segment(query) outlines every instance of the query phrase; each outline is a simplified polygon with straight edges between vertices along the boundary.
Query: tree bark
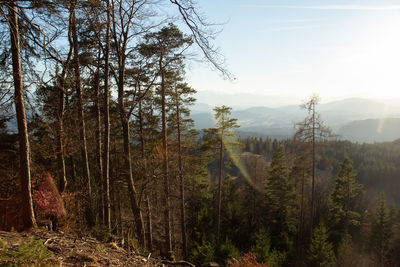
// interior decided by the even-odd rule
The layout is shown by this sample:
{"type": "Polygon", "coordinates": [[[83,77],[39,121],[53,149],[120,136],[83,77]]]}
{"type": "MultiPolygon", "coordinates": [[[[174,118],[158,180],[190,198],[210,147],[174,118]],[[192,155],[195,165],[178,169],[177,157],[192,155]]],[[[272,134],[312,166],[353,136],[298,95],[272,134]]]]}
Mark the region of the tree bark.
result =
{"type": "Polygon", "coordinates": [[[164,193],[164,218],[165,244],[167,252],[172,251],[171,221],[170,199],[169,176],[168,154],[167,135],[166,105],[165,78],[165,74],[162,62],[164,57],[161,54],[159,61],[159,67],[161,75],[161,100],[162,122],[162,135],[163,157],[163,171],[164,193]]]}
{"type": "MultiPolygon", "coordinates": [[[[150,181],[148,173],[148,168],[147,161],[145,153],[145,148],[144,129],[143,125],[142,104],[142,100],[139,100],[138,106],[139,108],[138,114],[139,124],[140,138],[141,148],[141,152],[142,160],[143,164],[144,180],[147,181],[147,186],[149,185],[150,181]]],[[[145,202],[147,213],[147,218],[146,216],[147,221],[146,230],[147,234],[145,234],[145,240],[147,243],[147,248],[151,253],[152,251],[152,229],[151,208],[149,194],[149,189],[145,197],[145,202]]]]}
{"type": "MultiPolygon", "coordinates": [[[[68,183],[66,176],[66,170],[64,154],[64,124],[63,126],[66,100],[65,99],[65,85],[66,77],[69,66],[71,59],[73,48],[70,43],[69,52],[65,62],[62,64],[63,69],[61,74],[58,87],[59,93],[58,119],[57,132],[57,151],[58,180],[58,188],[60,195],[64,192],[68,183]]],[[[71,39],[71,25],[69,25],[68,32],[68,38],[71,39]]]]}
{"type": "Polygon", "coordinates": [[[223,133],[221,133],[220,139],[219,158],[218,180],[218,188],[217,207],[217,234],[216,232],[217,243],[219,246],[220,242],[220,232],[221,214],[222,194],[222,176],[223,156],[223,133]]]}
{"type": "Polygon", "coordinates": [[[182,246],[184,259],[186,260],[188,255],[187,238],[186,228],[185,209],[185,190],[183,170],[182,157],[181,131],[181,124],[179,96],[176,88],[175,87],[176,103],[176,111],[177,129],[178,151],[178,173],[180,184],[180,198],[181,220],[182,243],[182,246]]]}
{"type": "Polygon", "coordinates": [[[109,69],[110,47],[110,5],[109,0],[107,0],[107,12],[106,39],[105,56],[104,79],[104,125],[103,164],[103,183],[104,215],[104,222],[107,227],[111,227],[110,204],[110,175],[109,164],[110,158],[109,154],[110,138],[110,126],[109,103],[109,69]]]}
{"type": "Polygon", "coordinates": [[[58,190],[61,195],[63,193],[67,185],[66,172],[64,156],[63,131],[64,132],[63,122],[65,106],[65,95],[64,90],[65,90],[64,86],[65,82],[64,71],[60,78],[59,91],[59,100],[57,130],[57,156],[58,178],[58,190]]]}
{"type": "Polygon", "coordinates": [[[102,152],[102,145],[101,122],[100,96],[100,50],[99,48],[98,56],[97,60],[98,60],[96,73],[95,74],[94,89],[95,87],[95,100],[94,105],[95,103],[96,119],[96,130],[95,134],[96,140],[96,169],[95,173],[96,177],[96,185],[99,191],[100,203],[98,206],[99,217],[104,221],[104,198],[102,193],[104,192],[103,185],[103,175],[102,152]]]}
{"type": "Polygon", "coordinates": [[[88,226],[92,227],[94,223],[93,217],[92,206],[92,198],[90,178],[89,162],[88,161],[87,146],[85,124],[82,94],[80,73],[79,50],[78,38],[77,33],[75,9],[76,5],[76,0],[72,0],[70,8],[72,37],[73,41],[74,59],[75,84],[76,94],[78,105],[79,133],[80,131],[80,145],[83,163],[83,171],[84,177],[86,181],[86,218],[88,226]]]}
{"type": "Polygon", "coordinates": [[[122,54],[120,61],[119,75],[118,82],[118,100],[119,112],[123,130],[123,136],[124,158],[125,178],[128,184],[128,189],[130,198],[130,202],[133,215],[136,221],[136,232],[138,236],[139,241],[143,246],[144,240],[144,229],[142,215],[138,202],[137,197],[137,193],[134,182],[133,178],[133,174],[131,158],[130,139],[130,130],[129,119],[126,114],[125,110],[124,95],[124,87],[125,65],[125,60],[122,54]]]}
{"type": "MultiPolygon", "coordinates": [[[[136,227],[135,231],[138,237],[140,244],[144,246],[144,228],[141,210],[140,209],[133,177],[132,168],[130,144],[130,133],[129,126],[130,114],[127,114],[125,108],[124,95],[125,91],[124,87],[125,77],[126,57],[127,43],[129,39],[128,35],[130,26],[134,15],[134,13],[129,14],[126,22],[122,17],[119,21],[123,25],[119,25],[123,28],[120,39],[117,35],[117,24],[114,12],[117,8],[121,14],[123,8],[120,6],[115,8],[114,0],[111,4],[111,13],[112,33],[115,44],[118,63],[117,71],[114,77],[117,83],[118,91],[118,106],[120,118],[122,126],[123,134],[124,160],[124,168],[125,172],[124,175],[127,182],[130,199],[131,209],[136,221],[136,227]]],[[[132,0],[131,7],[133,8],[137,2],[132,0]]]]}
{"type": "Polygon", "coordinates": [[[30,161],[30,151],[26,116],[24,98],[24,91],[22,77],[21,52],[20,51],[20,37],[19,33],[17,8],[16,1],[10,1],[8,8],[8,21],[10,32],[12,59],[13,78],[14,82],[15,98],[14,97],[15,104],[18,128],[19,149],[20,159],[20,179],[21,185],[22,203],[21,207],[22,213],[23,228],[28,229],[36,225],[33,207],[31,188],[30,161]]]}
{"type": "Polygon", "coordinates": [[[312,103],[312,175],[311,204],[311,221],[310,228],[311,238],[312,240],[314,224],[315,202],[315,174],[316,176],[315,169],[315,105],[316,104],[312,103]]]}

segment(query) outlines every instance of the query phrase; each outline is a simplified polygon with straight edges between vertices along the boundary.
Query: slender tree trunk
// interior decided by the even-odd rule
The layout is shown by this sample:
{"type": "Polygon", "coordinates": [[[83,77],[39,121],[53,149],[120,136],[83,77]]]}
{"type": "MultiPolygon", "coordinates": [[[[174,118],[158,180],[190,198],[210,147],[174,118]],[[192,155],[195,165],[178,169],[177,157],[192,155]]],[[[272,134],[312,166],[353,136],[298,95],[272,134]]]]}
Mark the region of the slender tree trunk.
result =
{"type": "MultiPolygon", "coordinates": [[[[139,122],[140,139],[141,147],[141,155],[143,164],[144,180],[147,181],[147,186],[149,186],[150,181],[148,173],[148,168],[147,161],[145,153],[145,148],[144,129],[143,125],[142,106],[142,100],[139,100],[138,106],[139,108],[138,116],[139,122]]],[[[147,236],[145,233],[145,240],[147,243],[147,247],[150,252],[152,251],[152,228],[151,211],[149,195],[150,190],[147,190],[147,192],[145,198],[145,202],[147,213],[147,218],[146,216],[147,222],[146,228],[147,236]]]]}
{"type": "MultiPolygon", "coordinates": [[[[124,87],[125,65],[125,58],[121,59],[119,65],[120,65],[118,83],[118,102],[120,117],[122,125],[123,131],[124,162],[125,166],[125,177],[127,181],[131,207],[133,215],[136,221],[136,232],[140,241],[140,244],[144,246],[144,227],[143,223],[142,214],[138,203],[137,194],[133,178],[133,174],[131,158],[130,141],[130,130],[129,119],[126,114],[125,108],[124,97],[124,87]]],[[[119,56],[123,58],[123,55],[119,56]]]]}
{"type": "Polygon", "coordinates": [[[147,194],[145,200],[146,203],[147,217],[147,235],[146,239],[149,252],[152,252],[153,244],[152,224],[152,214],[150,198],[147,194]]]}
{"type": "Polygon", "coordinates": [[[36,225],[32,200],[30,166],[30,151],[26,116],[24,100],[24,91],[22,77],[21,55],[20,50],[20,38],[19,33],[17,8],[16,1],[10,1],[8,9],[8,19],[11,41],[12,63],[15,96],[14,100],[15,104],[18,128],[20,163],[20,176],[22,200],[21,208],[22,212],[23,228],[28,229],[36,225]]]}
{"type": "Polygon", "coordinates": [[[90,178],[90,174],[88,158],[87,149],[86,135],[84,114],[83,107],[82,93],[81,84],[80,72],[79,51],[78,38],[77,34],[76,19],[75,10],[76,4],[76,0],[72,0],[71,3],[71,20],[72,24],[71,26],[73,43],[74,57],[75,84],[75,86],[78,105],[79,130],[80,132],[80,144],[83,163],[83,169],[84,175],[86,182],[86,191],[87,189],[86,198],[86,218],[88,226],[92,228],[93,224],[92,199],[90,178]]]}
{"type": "Polygon", "coordinates": [[[166,103],[165,80],[165,74],[162,63],[163,58],[161,54],[159,61],[159,67],[161,74],[161,99],[162,121],[162,134],[163,156],[163,170],[164,192],[164,215],[165,239],[167,252],[172,251],[171,221],[170,195],[169,180],[168,150],[167,143],[167,132],[166,109],[166,103]]]}
{"type": "Polygon", "coordinates": [[[60,194],[63,193],[67,185],[66,172],[64,156],[63,131],[64,132],[63,122],[65,106],[65,94],[64,92],[65,88],[64,83],[65,85],[65,75],[63,69],[63,73],[60,78],[59,91],[59,100],[57,130],[57,156],[58,178],[58,189],[60,194]]]}
{"type": "Polygon", "coordinates": [[[119,190],[115,189],[118,187],[115,187],[116,184],[114,182],[114,195],[116,202],[115,212],[116,212],[115,216],[117,220],[117,232],[119,236],[123,236],[122,220],[121,211],[121,199],[119,190]]]}
{"type": "Polygon", "coordinates": [[[103,190],[103,186],[102,179],[103,175],[102,156],[102,143],[101,124],[101,120],[100,97],[100,70],[101,66],[100,61],[101,54],[99,48],[98,57],[97,70],[95,76],[95,80],[94,84],[95,90],[95,99],[96,123],[96,180],[96,184],[99,191],[100,204],[98,207],[99,216],[105,224],[104,217],[104,199],[102,194],[103,190]]]}
{"type": "MultiPolygon", "coordinates": [[[[65,62],[64,62],[62,71],[58,87],[59,91],[59,105],[58,110],[57,141],[57,149],[58,153],[57,155],[58,177],[58,185],[59,193],[62,194],[66,188],[67,184],[66,174],[66,170],[64,154],[64,127],[63,125],[66,100],[65,97],[66,94],[65,83],[67,72],[69,68],[70,63],[73,50],[73,48],[70,43],[69,53],[65,62]]],[[[68,32],[68,38],[71,39],[71,25],[69,25],[68,32]]]]}
{"type": "Polygon", "coordinates": [[[218,188],[217,207],[217,235],[216,233],[217,241],[218,246],[220,243],[220,234],[221,214],[222,194],[222,176],[223,156],[223,133],[221,133],[220,139],[219,156],[219,160],[218,179],[218,188]]]}
{"type": "Polygon", "coordinates": [[[124,149],[124,153],[125,167],[127,172],[126,177],[128,183],[128,187],[131,205],[132,211],[136,221],[136,232],[141,245],[144,241],[144,229],[142,215],[137,199],[137,192],[134,183],[132,173],[132,169],[131,154],[129,138],[129,123],[127,119],[125,119],[122,124],[123,128],[124,149]]]}
{"type": "MultiPolygon", "coordinates": [[[[123,134],[124,158],[125,179],[127,180],[131,207],[133,215],[136,221],[136,228],[135,230],[139,240],[140,244],[144,246],[144,228],[142,215],[137,197],[137,193],[133,178],[131,157],[130,144],[130,135],[129,124],[130,114],[126,114],[124,99],[124,92],[125,72],[126,60],[127,44],[129,37],[130,26],[134,16],[128,16],[128,22],[124,21],[124,17],[120,19],[122,29],[121,38],[117,37],[117,24],[114,12],[116,8],[122,17],[127,14],[122,14],[124,11],[120,2],[119,4],[112,0],[111,5],[110,14],[112,22],[112,33],[116,49],[116,54],[118,61],[118,77],[114,76],[117,82],[118,92],[118,108],[122,126],[123,134]],[[114,8],[116,3],[119,7],[114,8]]],[[[131,7],[136,6],[136,1],[131,1],[131,7]]]]}
{"type": "Polygon", "coordinates": [[[103,188],[104,210],[104,222],[107,227],[110,227],[111,223],[110,208],[110,194],[109,189],[110,185],[109,164],[110,156],[109,158],[110,134],[110,126],[109,103],[109,68],[110,46],[110,5],[109,0],[107,0],[107,14],[106,37],[105,57],[104,78],[105,79],[104,86],[104,132],[103,171],[103,188]]]}
{"type": "Polygon", "coordinates": [[[313,230],[314,226],[314,222],[315,204],[315,174],[316,176],[315,169],[315,105],[313,102],[312,107],[312,183],[311,202],[311,222],[310,226],[311,240],[312,238],[313,230]]]}
{"type": "Polygon", "coordinates": [[[182,243],[182,246],[184,259],[186,259],[188,254],[187,241],[186,225],[185,212],[185,194],[184,177],[183,172],[182,155],[181,132],[181,125],[180,104],[178,99],[179,97],[177,91],[175,87],[176,103],[176,112],[177,128],[178,150],[178,173],[180,184],[180,198],[181,220],[182,243]]]}

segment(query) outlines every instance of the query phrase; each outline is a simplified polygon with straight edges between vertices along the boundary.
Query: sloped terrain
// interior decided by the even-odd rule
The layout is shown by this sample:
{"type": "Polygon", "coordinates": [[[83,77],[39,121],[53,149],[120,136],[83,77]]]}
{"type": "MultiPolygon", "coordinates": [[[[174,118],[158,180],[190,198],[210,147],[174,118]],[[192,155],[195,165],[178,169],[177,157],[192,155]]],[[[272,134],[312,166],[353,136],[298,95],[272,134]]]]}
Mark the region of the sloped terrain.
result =
{"type": "Polygon", "coordinates": [[[114,243],[101,243],[95,239],[86,237],[80,237],[76,235],[62,232],[52,232],[41,229],[32,229],[31,231],[18,233],[16,232],[8,232],[0,231],[0,266],[164,266],[161,262],[148,256],[142,256],[136,253],[129,253],[114,243]]]}

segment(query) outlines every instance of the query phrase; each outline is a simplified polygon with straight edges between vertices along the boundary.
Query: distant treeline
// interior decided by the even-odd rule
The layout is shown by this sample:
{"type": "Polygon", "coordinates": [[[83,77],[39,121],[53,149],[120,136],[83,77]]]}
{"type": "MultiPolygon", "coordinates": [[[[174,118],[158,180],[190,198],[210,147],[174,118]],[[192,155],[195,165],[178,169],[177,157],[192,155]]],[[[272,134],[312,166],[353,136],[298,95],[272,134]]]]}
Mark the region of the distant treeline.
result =
{"type": "MultiPolygon", "coordinates": [[[[379,193],[383,190],[389,201],[394,202],[397,207],[400,203],[400,196],[398,193],[400,189],[400,139],[392,142],[376,143],[372,144],[362,143],[363,144],[346,141],[325,141],[319,143],[321,149],[318,150],[316,169],[320,172],[325,174],[328,170],[332,179],[338,171],[340,162],[346,157],[351,158],[354,163],[354,167],[358,174],[356,180],[365,186],[368,191],[379,193]]],[[[294,143],[293,139],[280,140],[267,138],[260,138],[247,137],[239,139],[244,145],[244,151],[260,155],[264,157],[267,161],[271,161],[280,144],[284,144],[287,152],[294,152],[294,143]]]]}

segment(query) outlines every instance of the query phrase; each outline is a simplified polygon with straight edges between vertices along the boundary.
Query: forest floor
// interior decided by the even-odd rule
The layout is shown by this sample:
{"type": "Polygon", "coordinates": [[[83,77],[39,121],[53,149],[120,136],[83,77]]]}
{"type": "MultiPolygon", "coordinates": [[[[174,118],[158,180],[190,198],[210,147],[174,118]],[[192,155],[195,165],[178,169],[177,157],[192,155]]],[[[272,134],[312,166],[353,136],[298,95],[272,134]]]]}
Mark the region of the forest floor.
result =
{"type": "Polygon", "coordinates": [[[33,229],[27,232],[8,232],[0,231],[0,265],[3,266],[163,266],[160,260],[155,259],[134,253],[129,253],[125,250],[114,243],[102,243],[93,238],[85,237],[80,237],[76,234],[61,232],[63,231],[54,232],[41,229],[33,229]]]}

